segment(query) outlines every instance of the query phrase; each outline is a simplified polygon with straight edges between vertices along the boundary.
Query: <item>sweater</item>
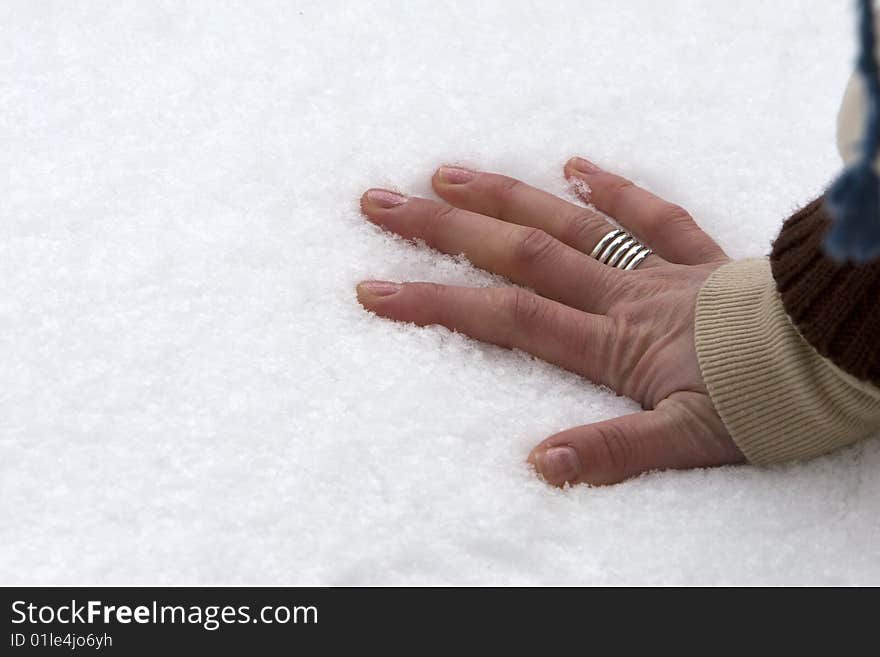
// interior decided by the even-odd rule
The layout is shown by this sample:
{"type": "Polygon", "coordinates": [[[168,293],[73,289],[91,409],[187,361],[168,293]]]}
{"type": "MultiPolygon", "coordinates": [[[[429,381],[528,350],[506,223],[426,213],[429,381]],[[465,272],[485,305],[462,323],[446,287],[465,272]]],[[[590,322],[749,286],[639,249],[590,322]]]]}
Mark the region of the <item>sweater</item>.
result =
{"type": "MultiPolygon", "coordinates": [[[[880,297],[880,262],[857,266],[836,264],[824,255],[821,244],[830,222],[820,197],[785,221],[767,259],[732,262],[716,270],[703,285],[697,297],[695,342],[699,363],[709,394],[731,437],[751,463],[768,463],[816,456],[880,432],[880,312],[875,304],[880,297]]],[[[857,76],[852,76],[838,118],[838,147],[845,164],[857,157],[857,141],[864,118],[864,91],[857,76]]]]}

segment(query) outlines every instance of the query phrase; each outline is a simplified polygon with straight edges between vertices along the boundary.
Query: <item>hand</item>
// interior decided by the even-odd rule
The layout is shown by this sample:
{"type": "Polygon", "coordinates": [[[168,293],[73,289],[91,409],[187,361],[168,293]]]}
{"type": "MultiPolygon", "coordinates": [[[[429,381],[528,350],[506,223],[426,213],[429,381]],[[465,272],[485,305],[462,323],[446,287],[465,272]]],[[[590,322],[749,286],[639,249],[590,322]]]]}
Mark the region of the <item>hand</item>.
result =
{"type": "Polygon", "coordinates": [[[463,254],[475,265],[528,287],[471,288],[422,283],[363,282],[357,287],[358,299],[365,308],[387,318],[424,325],[439,324],[481,340],[527,351],[640,402],[644,411],[560,432],[542,441],[527,459],[551,485],[571,483],[612,484],[649,470],[714,466],[744,461],[714,408],[701,375],[693,340],[696,295],[708,275],[729,260],[719,246],[699,228],[686,211],[579,157],[565,165],[565,174],[583,199],[612,218],[655,252],[631,272],[602,264],[587,254],[612,227],[602,215],[505,176],[442,166],[432,177],[433,188],[448,204],[377,189],[366,191],[360,205],[370,221],[407,238],[418,239],[447,254],[463,254]]]}

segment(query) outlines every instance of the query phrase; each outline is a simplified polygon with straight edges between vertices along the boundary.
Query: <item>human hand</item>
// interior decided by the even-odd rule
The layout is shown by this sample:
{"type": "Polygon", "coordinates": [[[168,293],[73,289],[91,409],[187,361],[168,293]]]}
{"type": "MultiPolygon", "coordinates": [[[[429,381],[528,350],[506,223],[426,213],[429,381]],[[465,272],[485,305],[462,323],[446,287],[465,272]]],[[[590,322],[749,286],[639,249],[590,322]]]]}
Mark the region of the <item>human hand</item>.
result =
{"type": "Polygon", "coordinates": [[[655,252],[632,271],[623,271],[588,256],[603,235],[614,227],[600,214],[505,176],[442,166],[432,177],[433,188],[447,204],[373,188],[362,196],[361,209],[369,220],[406,238],[421,239],[441,252],[464,255],[476,266],[501,275],[536,292],[519,287],[472,288],[423,283],[362,282],[356,289],[360,303],[382,317],[424,325],[439,324],[481,340],[526,351],[638,401],[645,410],[602,422],[572,428],[544,439],[527,458],[550,484],[612,484],[649,470],[714,466],[744,461],[714,408],[701,375],[694,344],[694,320],[697,293],[708,275],[729,260],[719,246],[680,208],[581,158],[574,158],[565,165],[565,174],[583,199],[612,218],[655,252]]]}

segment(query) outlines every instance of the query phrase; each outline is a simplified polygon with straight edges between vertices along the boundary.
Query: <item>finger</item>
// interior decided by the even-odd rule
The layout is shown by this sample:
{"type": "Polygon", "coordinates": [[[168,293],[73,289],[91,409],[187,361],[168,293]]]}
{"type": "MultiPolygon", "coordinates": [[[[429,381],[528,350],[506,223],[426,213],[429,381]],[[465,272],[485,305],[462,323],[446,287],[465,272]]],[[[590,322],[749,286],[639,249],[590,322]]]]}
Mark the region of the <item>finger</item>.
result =
{"type": "Polygon", "coordinates": [[[655,409],[636,413],[597,423],[569,429],[548,438],[533,450],[528,459],[547,482],[558,486],[580,483],[601,485],[617,483],[647,471],[707,467],[742,462],[743,457],[727,434],[707,398],[697,393],[677,393],[687,398],[684,402],[671,398],[660,403],[655,409]],[[705,408],[701,412],[696,401],[704,399],[705,408]]]}
{"type": "Polygon", "coordinates": [[[591,312],[604,312],[616,295],[613,289],[622,272],[605,266],[553,238],[543,230],[518,226],[489,217],[425,199],[404,196],[387,191],[373,189],[363,195],[361,206],[368,219],[404,237],[424,240],[428,245],[448,254],[463,254],[476,266],[502,275],[536,290],[543,295],[591,312]]]}
{"type": "Polygon", "coordinates": [[[383,281],[366,281],[357,287],[358,300],[365,308],[387,318],[422,325],[441,325],[479,340],[510,348],[520,349],[610,387],[615,373],[610,360],[613,324],[605,317],[582,312],[516,287],[492,288],[472,288],[423,283],[391,283],[383,281]]]}
{"type": "Polygon", "coordinates": [[[688,264],[699,264],[726,260],[726,256],[718,244],[699,228],[691,216],[680,206],[670,203],[635,185],[627,179],[602,170],[590,161],[575,157],[565,165],[565,175],[569,180],[580,181],[574,188],[582,198],[613,218],[665,259],[675,263],[688,264]]]}
{"type": "MultiPolygon", "coordinates": [[[[615,227],[604,217],[594,210],[576,205],[510,177],[492,173],[479,172],[456,167],[440,167],[431,180],[437,194],[454,206],[516,224],[541,229],[562,242],[585,254],[590,254],[599,241],[615,227]]],[[[643,262],[642,267],[663,262],[658,256],[650,256],[643,262]]]]}

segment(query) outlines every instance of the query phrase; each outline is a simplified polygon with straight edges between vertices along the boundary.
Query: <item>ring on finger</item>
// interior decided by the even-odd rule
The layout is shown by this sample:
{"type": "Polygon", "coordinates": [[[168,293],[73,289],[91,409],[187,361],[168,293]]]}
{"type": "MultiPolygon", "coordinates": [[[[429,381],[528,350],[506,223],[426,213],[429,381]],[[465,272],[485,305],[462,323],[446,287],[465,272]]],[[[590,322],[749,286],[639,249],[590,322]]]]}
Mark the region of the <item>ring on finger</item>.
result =
{"type": "Polygon", "coordinates": [[[604,264],[624,270],[632,270],[639,266],[653,251],[648,247],[642,244],[631,235],[622,229],[616,228],[611,230],[602,237],[589,255],[604,264]]]}

